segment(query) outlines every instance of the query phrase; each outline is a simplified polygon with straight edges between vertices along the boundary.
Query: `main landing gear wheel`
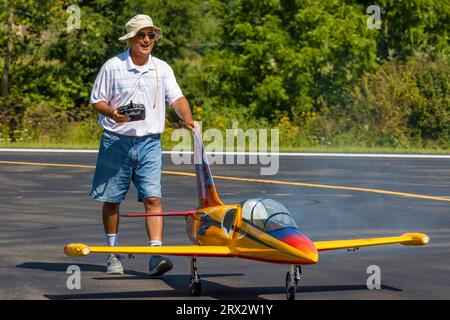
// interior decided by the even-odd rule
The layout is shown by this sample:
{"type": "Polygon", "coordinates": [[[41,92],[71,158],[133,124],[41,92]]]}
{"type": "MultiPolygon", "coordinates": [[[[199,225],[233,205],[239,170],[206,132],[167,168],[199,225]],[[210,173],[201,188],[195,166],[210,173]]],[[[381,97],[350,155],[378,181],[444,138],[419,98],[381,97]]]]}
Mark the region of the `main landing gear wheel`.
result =
{"type": "Polygon", "coordinates": [[[201,294],[201,282],[198,278],[198,280],[196,280],[191,277],[190,278],[190,282],[189,286],[190,292],[192,296],[200,296],[201,294]]]}
{"type": "Polygon", "coordinates": [[[286,299],[289,300],[295,300],[295,294],[297,290],[298,282],[300,280],[301,276],[301,268],[302,267],[298,266],[291,265],[286,275],[286,299]]]}
{"type": "Polygon", "coordinates": [[[189,285],[189,288],[192,296],[200,296],[201,294],[201,280],[198,274],[197,269],[196,262],[196,258],[192,256],[191,261],[191,273],[189,285]]]}

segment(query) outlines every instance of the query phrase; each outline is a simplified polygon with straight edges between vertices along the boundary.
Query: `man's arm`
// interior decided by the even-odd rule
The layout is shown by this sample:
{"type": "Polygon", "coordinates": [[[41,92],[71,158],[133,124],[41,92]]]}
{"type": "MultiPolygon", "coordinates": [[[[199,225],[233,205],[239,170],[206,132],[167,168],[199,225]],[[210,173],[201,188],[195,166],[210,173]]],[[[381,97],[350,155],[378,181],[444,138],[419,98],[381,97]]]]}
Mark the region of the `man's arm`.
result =
{"type": "Polygon", "coordinates": [[[191,110],[187,99],[183,96],[179,98],[174,102],[173,102],[172,106],[180,119],[184,121],[184,126],[188,129],[192,131],[194,130],[194,122],[192,116],[191,110]]]}
{"type": "Polygon", "coordinates": [[[127,122],[130,120],[130,117],[126,115],[122,115],[118,113],[117,109],[110,106],[107,102],[103,101],[99,101],[99,102],[93,104],[95,110],[99,113],[106,117],[113,119],[116,123],[127,122]]]}

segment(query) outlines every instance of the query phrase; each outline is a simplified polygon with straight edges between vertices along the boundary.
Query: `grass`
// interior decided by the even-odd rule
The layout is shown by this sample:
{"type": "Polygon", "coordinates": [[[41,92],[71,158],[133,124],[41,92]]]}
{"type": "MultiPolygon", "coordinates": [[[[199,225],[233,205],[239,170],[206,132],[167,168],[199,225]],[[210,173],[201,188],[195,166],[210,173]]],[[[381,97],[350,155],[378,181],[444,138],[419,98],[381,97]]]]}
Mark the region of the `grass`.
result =
{"type": "MultiPolygon", "coordinates": [[[[371,147],[349,146],[322,146],[297,147],[296,148],[288,147],[280,148],[279,152],[294,152],[317,153],[375,153],[422,154],[445,154],[450,155],[450,148],[446,149],[416,148],[403,148],[381,147],[371,147]]],[[[37,149],[41,148],[50,149],[88,149],[97,150],[99,146],[99,141],[93,141],[88,143],[66,143],[44,142],[22,142],[6,143],[4,142],[0,143],[0,148],[24,148],[37,149]]],[[[166,145],[163,150],[169,151],[172,150],[172,146],[166,145]]]]}
{"type": "Polygon", "coordinates": [[[0,148],[14,148],[18,149],[22,148],[39,149],[92,149],[98,149],[99,145],[99,142],[85,143],[73,143],[69,144],[65,143],[43,142],[23,142],[5,143],[0,143],[0,148]]]}
{"type": "Polygon", "coordinates": [[[403,148],[381,147],[372,147],[350,146],[311,146],[313,147],[289,148],[284,148],[282,151],[280,148],[280,152],[295,152],[328,153],[378,153],[419,154],[446,154],[450,155],[450,149],[441,149],[419,148],[403,148]]]}

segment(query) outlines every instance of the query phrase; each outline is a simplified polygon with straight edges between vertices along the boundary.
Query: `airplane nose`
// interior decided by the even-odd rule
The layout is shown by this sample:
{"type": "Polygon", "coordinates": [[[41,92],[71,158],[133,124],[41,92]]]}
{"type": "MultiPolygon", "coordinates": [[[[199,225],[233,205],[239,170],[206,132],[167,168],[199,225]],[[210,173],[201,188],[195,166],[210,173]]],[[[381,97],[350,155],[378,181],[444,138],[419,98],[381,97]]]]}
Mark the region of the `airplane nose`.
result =
{"type": "Polygon", "coordinates": [[[318,252],[313,242],[304,234],[300,230],[296,229],[287,228],[285,229],[281,229],[274,232],[277,234],[273,234],[274,236],[286,244],[302,252],[302,259],[307,261],[307,263],[314,264],[318,262],[319,258],[318,252]]]}
{"type": "Polygon", "coordinates": [[[319,259],[319,257],[318,252],[316,248],[313,243],[314,248],[314,252],[310,253],[307,258],[308,258],[309,261],[313,264],[314,264],[318,263],[319,259]]]}
{"type": "Polygon", "coordinates": [[[308,261],[309,263],[313,264],[317,263],[319,259],[318,252],[314,244],[313,243],[306,235],[302,234],[297,234],[293,236],[292,236],[285,241],[284,242],[304,253],[304,259],[308,261]]]}

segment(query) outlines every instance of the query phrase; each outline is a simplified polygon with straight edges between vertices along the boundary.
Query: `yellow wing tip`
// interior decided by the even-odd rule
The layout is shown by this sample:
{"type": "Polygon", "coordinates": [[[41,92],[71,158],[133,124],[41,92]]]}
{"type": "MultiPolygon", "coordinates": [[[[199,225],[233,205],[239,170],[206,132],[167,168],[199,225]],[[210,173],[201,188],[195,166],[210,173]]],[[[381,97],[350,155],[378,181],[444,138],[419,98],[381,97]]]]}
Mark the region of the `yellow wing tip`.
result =
{"type": "Polygon", "coordinates": [[[69,256],[74,257],[86,256],[89,255],[90,251],[87,245],[80,243],[73,243],[66,245],[64,248],[64,253],[69,256]]]}
{"type": "Polygon", "coordinates": [[[401,244],[409,246],[422,246],[428,244],[430,240],[429,236],[425,234],[421,233],[406,233],[402,235],[402,237],[406,237],[409,238],[409,239],[403,242],[401,242],[401,244]]]}

